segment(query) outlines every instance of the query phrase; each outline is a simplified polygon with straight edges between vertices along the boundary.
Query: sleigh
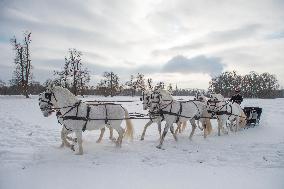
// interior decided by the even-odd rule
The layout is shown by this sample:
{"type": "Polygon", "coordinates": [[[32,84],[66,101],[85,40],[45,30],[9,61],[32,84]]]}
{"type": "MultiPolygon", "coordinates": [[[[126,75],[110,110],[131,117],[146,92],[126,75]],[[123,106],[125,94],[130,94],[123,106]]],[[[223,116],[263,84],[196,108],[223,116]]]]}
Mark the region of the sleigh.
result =
{"type": "Polygon", "coordinates": [[[248,127],[252,127],[260,125],[259,124],[262,111],[262,108],[256,107],[244,107],[244,110],[243,108],[245,115],[246,113],[247,118],[247,122],[246,126],[248,127]]]}

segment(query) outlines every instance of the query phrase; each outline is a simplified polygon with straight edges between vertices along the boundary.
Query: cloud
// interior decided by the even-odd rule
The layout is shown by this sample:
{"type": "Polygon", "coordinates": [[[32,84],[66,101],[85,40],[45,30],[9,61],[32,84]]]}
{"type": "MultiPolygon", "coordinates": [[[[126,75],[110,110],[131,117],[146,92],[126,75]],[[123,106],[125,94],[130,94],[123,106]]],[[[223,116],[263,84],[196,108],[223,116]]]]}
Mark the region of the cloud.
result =
{"type": "Polygon", "coordinates": [[[252,25],[247,25],[239,27],[239,28],[223,30],[213,31],[196,39],[184,44],[174,46],[167,49],[158,50],[154,50],[151,55],[158,55],[171,53],[188,51],[189,50],[198,50],[204,48],[213,47],[218,45],[222,45],[231,44],[238,41],[245,41],[250,38],[256,36],[258,31],[262,28],[260,24],[250,24],[252,25]]]}
{"type": "Polygon", "coordinates": [[[221,59],[216,57],[207,57],[203,55],[191,58],[190,59],[180,55],[174,57],[165,64],[162,69],[162,72],[173,73],[173,72],[186,74],[191,73],[201,73],[208,74],[211,76],[217,75],[223,71],[224,65],[221,61],[221,59]]]}
{"type": "MultiPolygon", "coordinates": [[[[283,77],[284,73],[282,68],[283,56],[281,52],[283,42],[284,4],[282,0],[272,0],[229,1],[219,0],[214,1],[202,0],[197,1],[179,0],[158,1],[146,0],[89,0],[85,1],[71,0],[36,0],[0,0],[0,65],[13,66],[13,52],[8,40],[14,35],[21,41],[23,31],[28,30],[32,31],[31,55],[36,80],[44,80],[52,74],[54,69],[58,69],[62,67],[69,48],[75,48],[83,52],[82,61],[96,77],[106,71],[112,71],[118,73],[123,78],[128,79],[130,75],[140,72],[150,77],[155,77],[159,74],[167,80],[173,77],[166,74],[174,69],[178,74],[180,82],[188,79],[188,74],[179,73],[202,73],[199,75],[212,75],[224,69],[233,68],[241,72],[249,67],[256,69],[266,71],[263,64],[270,66],[270,73],[276,73],[283,83],[283,77]],[[242,48],[241,52],[233,49],[242,48]],[[262,51],[257,50],[261,46],[262,51]]],[[[9,80],[10,76],[0,69],[2,80],[9,80]]]]}

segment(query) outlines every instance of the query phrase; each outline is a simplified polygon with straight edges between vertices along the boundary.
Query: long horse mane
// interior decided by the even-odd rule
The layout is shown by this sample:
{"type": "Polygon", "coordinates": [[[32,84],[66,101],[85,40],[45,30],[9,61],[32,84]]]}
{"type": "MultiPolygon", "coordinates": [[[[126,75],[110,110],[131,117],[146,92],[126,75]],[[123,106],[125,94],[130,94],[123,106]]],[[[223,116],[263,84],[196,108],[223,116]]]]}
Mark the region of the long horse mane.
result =
{"type": "Polygon", "coordinates": [[[173,98],[169,91],[163,89],[159,89],[157,92],[162,95],[163,99],[166,100],[173,100],[173,98]]]}
{"type": "Polygon", "coordinates": [[[62,95],[64,98],[65,102],[69,103],[73,104],[71,103],[76,103],[78,100],[75,95],[68,90],[68,89],[58,86],[54,86],[52,90],[56,93],[62,95]]]}
{"type": "Polygon", "coordinates": [[[224,101],[224,97],[220,94],[212,94],[212,96],[216,98],[220,101],[224,101]]]}

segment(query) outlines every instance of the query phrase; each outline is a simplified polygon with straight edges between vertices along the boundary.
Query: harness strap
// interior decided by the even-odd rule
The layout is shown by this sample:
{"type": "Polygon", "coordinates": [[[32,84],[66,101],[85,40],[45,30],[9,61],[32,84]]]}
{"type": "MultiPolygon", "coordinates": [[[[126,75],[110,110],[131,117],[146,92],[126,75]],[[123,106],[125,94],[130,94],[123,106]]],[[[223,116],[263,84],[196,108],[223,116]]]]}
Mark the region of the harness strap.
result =
{"type": "Polygon", "coordinates": [[[41,98],[40,97],[39,101],[44,102],[51,106],[54,105],[49,101],[47,101],[41,98]]]}
{"type": "Polygon", "coordinates": [[[78,108],[81,102],[82,101],[79,101],[77,102],[72,106],[71,107],[64,115],[61,116],[63,117],[71,111],[76,107],[77,108],[76,117],[78,113],[78,108]]]}
{"type": "Polygon", "coordinates": [[[176,123],[178,123],[180,119],[182,110],[182,102],[178,103],[180,104],[180,106],[177,118],[176,123]]]}
{"type": "Polygon", "coordinates": [[[106,115],[105,120],[105,124],[109,123],[108,122],[108,120],[107,116],[108,118],[107,106],[105,104],[105,117],[106,115]]]}
{"type": "Polygon", "coordinates": [[[80,100],[78,104],[76,107],[76,116],[78,116],[78,112],[79,106],[81,102],[80,100]]]}
{"type": "Polygon", "coordinates": [[[87,110],[86,121],[82,129],[83,133],[86,129],[86,126],[89,120],[89,116],[90,110],[91,109],[90,106],[87,106],[87,110]]]}

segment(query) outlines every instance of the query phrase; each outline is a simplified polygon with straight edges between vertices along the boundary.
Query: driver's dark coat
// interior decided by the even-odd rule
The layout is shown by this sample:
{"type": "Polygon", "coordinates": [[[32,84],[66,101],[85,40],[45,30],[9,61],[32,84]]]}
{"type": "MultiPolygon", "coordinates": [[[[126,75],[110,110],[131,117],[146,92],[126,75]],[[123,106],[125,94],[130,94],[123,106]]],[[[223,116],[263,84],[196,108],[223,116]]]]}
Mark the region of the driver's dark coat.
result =
{"type": "Polygon", "coordinates": [[[241,104],[243,100],[243,97],[239,94],[235,94],[237,95],[233,95],[230,100],[231,101],[236,103],[241,104]]]}

